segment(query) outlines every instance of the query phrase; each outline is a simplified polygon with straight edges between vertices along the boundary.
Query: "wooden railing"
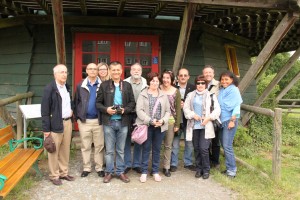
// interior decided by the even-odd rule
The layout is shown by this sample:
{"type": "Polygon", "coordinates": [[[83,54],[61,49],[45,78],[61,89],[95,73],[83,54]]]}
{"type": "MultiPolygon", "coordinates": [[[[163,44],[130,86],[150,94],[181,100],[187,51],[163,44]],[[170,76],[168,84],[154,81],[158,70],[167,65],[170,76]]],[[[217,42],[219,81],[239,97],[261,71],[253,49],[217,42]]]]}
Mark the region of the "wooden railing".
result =
{"type": "Polygon", "coordinates": [[[280,98],[278,107],[287,109],[289,110],[283,110],[283,112],[290,113],[300,114],[300,111],[294,111],[291,109],[296,108],[300,108],[300,105],[295,105],[298,103],[300,103],[300,99],[281,99],[280,98]],[[280,103],[291,103],[291,105],[282,104],[280,103]]]}
{"type": "Polygon", "coordinates": [[[264,115],[272,117],[274,126],[273,127],[273,144],[272,165],[272,170],[273,178],[277,183],[281,178],[281,155],[282,127],[282,109],[280,108],[275,108],[274,110],[258,107],[242,104],[241,108],[246,111],[264,115]]]}
{"type": "Polygon", "coordinates": [[[16,111],[17,115],[16,119],[17,125],[17,138],[18,140],[22,138],[23,126],[22,114],[20,109],[19,106],[20,105],[22,104],[22,100],[25,99],[27,99],[27,104],[31,104],[32,98],[34,94],[33,92],[29,92],[27,93],[17,94],[14,96],[3,99],[0,100],[0,107],[2,107],[12,103],[15,103],[16,101],[16,111]]]}

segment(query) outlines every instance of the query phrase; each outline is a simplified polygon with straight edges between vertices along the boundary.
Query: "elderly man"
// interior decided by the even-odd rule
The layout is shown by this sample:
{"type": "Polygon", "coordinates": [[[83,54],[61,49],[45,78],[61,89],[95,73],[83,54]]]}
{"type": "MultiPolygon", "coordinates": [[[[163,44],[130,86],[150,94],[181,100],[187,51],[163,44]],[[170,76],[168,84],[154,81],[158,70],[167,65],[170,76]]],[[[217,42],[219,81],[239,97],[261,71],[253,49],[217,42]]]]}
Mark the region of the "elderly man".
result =
{"type": "Polygon", "coordinates": [[[77,121],[80,133],[81,143],[81,149],[83,161],[83,171],[80,177],[87,177],[92,170],[91,161],[91,156],[92,150],[91,145],[94,144],[94,153],[95,169],[99,177],[104,177],[105,174],[103,170],[104,150],[104,141],[103,128],[100,121],[100,114],[96,107],[96,93],[100,86],[101,82],[100,78],[98,76],[98,66],[94,63],[89,63],[86,68],[87,77],[77,85],[74,102],[75,106],[74,114],[77,121]]]}
{"type": "MultiPolygon", "coordinates": [[[[216,167],[214,168],[219,169],[220,165],[219,161],[220,149],[220,134],[219,130],[217,130],[215,136],[215,138],[212,138],[211,146],[210,151],[210,157],[211,167],[216,167]]],[[[208,90],[212,93],[213,93],[217,96],[218,96],[219,90],[219,81],[215,80],[214,77],[214,68],[210,65],[206,65],[203,69],[203,74],[205,78],[205,79],[208,83],[208,90]]]]}
{"type": "MultiPolygon", "coordinates": [[[[174,173],[177,169],[178,161],[178,156],[180,147],[180,143],[181,133],[182,131],[184,134],[184,139],[186,135],[185,129],[186,131],[187,120],[184,115],[182,110],[182,122],[180,125],[180,129],[174,137],[172,146],[171,161],[170,171],[174,173]]],[[[183,108],[184,102],[186,97],[188,93],[195,90],[195,86],[189,83],[188,84],[189,77],[190,79],[189,72],[186,68],[182,68],[178,71],[177,80],[178,78],[178,83],[177,88],[179,89],[181,96],[181,108],[183,108]]],[[[184,168],[188,169],[192,171],[195,171],[195,167],[193,163],[193,146],[192,141],[186,141],[185,139],[184,156],[184,168]]]]}
{"type": "Polygon", "coordinates": [[[97,93],[96,106],[99,110],[100,108],[102,122],[104,131],[104,136],[106,149],[106,153],[105,157],[106,161],[106,173],[103,182],[108,183],[111,181],[114,170],[114,156],[116,151],[116,174],[122,181],[126,183],[131,182],[124,172],[125,168],[124,157],[124,153],[125,143],[130,122],[130,114],[134,111],[135,107],[135,102],[133,92],[131,85],[127,82],[121,80],[122,71],[122,67],[121,62],[115,61],[110,63],[109,68],[111,79],[106,81],[101,84],[99,89],[97,93]]]}
{"type": "MultiPolygon", "coordinates": [[[[131,169],[131,168],[138,173],[142,173],[141,166],[141,145],[134,143],[133,158],[133,162],[132,164],[131,149],[131,138],[132,126],[135,122],[136,117],[136,112],[133,112],[131,116],[131,122],[130,126],[131,128],[128,132],[125,145],[125,153],[124,157],[125,163],[126,170],[125,168],[125,173],[128,173],[131,169]]],[[[135,101],[136,102],[139,95],[142,90],[147,87],[147,84],[146,79],[141,76],[142,74],[142,67],[140,63],[136,63],[131,66],[131,68],[130,72],[131,76],[124,80],[130,83],[132,87],[134,95],[135,101]]]]}
{"type": "Polygon", "coordinates": [[[42,128],[44,133],[44,137],[49,137],[50,133],[55,143],[56,151],[52,153],[48,153],[48,159],[50,175],[49,175],[51,182],[55,185],[62,185],[61,179],[69,181],[74,181],[74,177],[70,176],[68,173],[68,167],[70,151],[70,146],[72,131],[72,124],[71,119],[73,112],[71,106],[70,88],[66,82],[68,73],[66,65],[58,64],[53,68],[54,76],[55,80],[48,84],[44,89],[41,106],[42,128]]]}

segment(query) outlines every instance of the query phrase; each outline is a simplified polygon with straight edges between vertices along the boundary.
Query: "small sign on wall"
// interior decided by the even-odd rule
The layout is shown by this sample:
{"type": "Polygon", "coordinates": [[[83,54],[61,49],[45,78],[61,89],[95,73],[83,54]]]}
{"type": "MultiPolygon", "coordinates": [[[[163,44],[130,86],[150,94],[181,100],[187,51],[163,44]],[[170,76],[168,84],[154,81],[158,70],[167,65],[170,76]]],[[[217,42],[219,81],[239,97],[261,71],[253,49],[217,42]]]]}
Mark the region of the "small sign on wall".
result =
{"type": "Polygon", "coordinates": [[[156,56],[152,58],[152,63],[154,64],[158,64],[158,57],[156,56]]]}

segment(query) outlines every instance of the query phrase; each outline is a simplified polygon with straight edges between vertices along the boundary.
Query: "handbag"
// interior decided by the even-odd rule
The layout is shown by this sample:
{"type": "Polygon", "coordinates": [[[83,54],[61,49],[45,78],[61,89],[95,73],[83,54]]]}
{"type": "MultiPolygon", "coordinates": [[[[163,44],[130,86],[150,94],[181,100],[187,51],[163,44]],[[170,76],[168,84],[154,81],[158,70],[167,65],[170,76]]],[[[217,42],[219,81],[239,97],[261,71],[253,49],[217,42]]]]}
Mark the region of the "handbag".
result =
{"type": "MultiPolygon", "coordinates": [[[[221,127],[222,126],[220,122],[216,119],[212,121],[215,132],[218,131],[221,127]]],[[[214,108],[214,105],[213,94],[209,95],[211,96],[211,101],[210,112],[213,112],[214,108]]]]}
{"type": "MultiPolygon", "coordinates": [[[[132,132],[131,139],[135,142],[139,144],[140,144],[144,143],[147,139],[148,131],[148,125],[137,125],[132,132]]],[[[154,106],[153,110],[152,119],[153,117],[155,112],[158,106],[159,100],[157,99],[154,106]]]]}

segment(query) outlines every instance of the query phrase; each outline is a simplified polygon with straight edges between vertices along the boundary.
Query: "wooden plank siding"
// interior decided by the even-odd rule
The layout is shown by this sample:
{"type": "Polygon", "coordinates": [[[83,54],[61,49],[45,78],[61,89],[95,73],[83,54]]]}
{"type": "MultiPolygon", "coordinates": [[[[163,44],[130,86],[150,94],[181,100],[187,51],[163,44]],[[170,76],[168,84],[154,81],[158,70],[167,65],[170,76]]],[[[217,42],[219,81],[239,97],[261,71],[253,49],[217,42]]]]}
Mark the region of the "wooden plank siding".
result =
{"type": "MultiPolygon", "coordinates": [[[[56,56],[56,50],[55,43],[54,30],[53,26],[49,25],[36,25],[34,35],[35,41],[35,45],[33,50],[33,54],[32,65],[30,73],[31,74],[29,82],[29,91],[34,91],[35,94],[32,100],[32,104],[37,104],[41,103],[41,99],[45,85],[53,80],[53,68],[56,64],[57,61],[56,56]]],[[[71,30],[69,26],[65,26],[66,44],[66,52],[67,66],[69,74],[67,82],[71,85],[72,81],[72,39],[71,30]]]]}
{"type": "MultiPolygon", "coordinates": [[[[17,27],[9,28],[0,30],[0,94],[0,99],[6,98],[14,95],[18,93],[24,93],[28,91],[28,82],[30,74],[30,69],[31,65],[30,62],[32,57],[33,39],[31,35],[30,31],[27,27],[23,26],[19,26],[17,27]]],[[[8,111],[14,116],[16,115],[16,104],[10,104],[6,106],[8,111]]]]}
{"type": "MultiPolygon", "coordinates": [[[[228,70],[226,54],[224,45],[229,44],[235,46],[236,50],[239,69],[241,77],[245,75],[248,69],[251,64],[251,58],[246,47],[229,40],[225,40],[221,38],[216,36],[203,33],[200,38],[199,41],[201,44],[203,52],[204,65],[212,65],[215,69],[215,80],[219,80],[221,72],[228,70]]],[[[254,79],[251,84],[244,94],[243,99],[245,104],[250,104],[254,102],[257,96],[256,87],[256,83],[254,79]]],[[[202,74],[202,68],[201,71],[202,74]]]]}

